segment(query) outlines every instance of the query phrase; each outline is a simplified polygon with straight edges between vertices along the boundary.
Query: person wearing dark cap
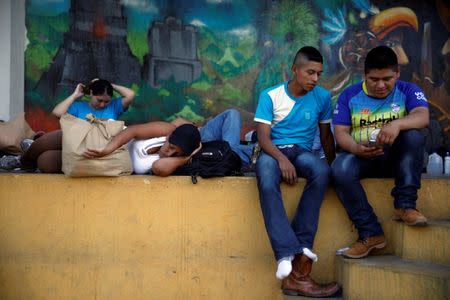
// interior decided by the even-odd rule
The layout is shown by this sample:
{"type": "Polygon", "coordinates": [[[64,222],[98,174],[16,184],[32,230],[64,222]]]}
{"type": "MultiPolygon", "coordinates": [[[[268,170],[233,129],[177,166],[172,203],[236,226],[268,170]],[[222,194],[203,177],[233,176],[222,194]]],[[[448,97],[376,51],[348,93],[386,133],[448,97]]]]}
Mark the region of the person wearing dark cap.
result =
{"type": "MultiPolygon", "coordinates": [[[[183,124],[175,129],[169,137],[168,142],[164,145],[171,145],[180,148],[179,150],[184,154],[190,155],[199,145],[200,139],[200,134],[197,127],[192,124],[183,124]]],[[[172,155],[167,155],[170,156],[172,155]]]]}
{"type": "Polygon", "coordinates": [[[177,127],[170,123],[157,121],[144,124],[134,125],[128,127],[112,139],[110,143],[102,149],[88,149],[82,154],[88,158],[93,158],[105,156],[111,153],[123,145],[129,143],[128,147],[132,161],[134,173],[141,174],[151,173],[159,176],[167,176],[174,172],[177,168],[185,164],[193,154],[201,148],[199,128],[192,124],[183,124],[177,127]]]}
{"type": "Polygon", "coordinates": [[[238,110],[233,109],[228,109],[208,121],[203,127],[199,128],[189,121],[181,118],[176,119],[170,123],[164,122],[151,122],[144,124],[130,126],[119,134],[103,149],[89,149],[84,153],[84,157],[93,158],[107,155],[126,143],[130,143],[128,147],[132,161],[134,174],[144,174],[151,173],[160,176],[168,176],[174,172],[177,168],[185,164],[195,153],[201,149],[201,142],[206,142],[214,140],[223,140],[228,142],[233,151],[239,155],[244,166],[250,162],[250,158],[253,149],[253,145],[239,145],[241,120],[238,110]]]}

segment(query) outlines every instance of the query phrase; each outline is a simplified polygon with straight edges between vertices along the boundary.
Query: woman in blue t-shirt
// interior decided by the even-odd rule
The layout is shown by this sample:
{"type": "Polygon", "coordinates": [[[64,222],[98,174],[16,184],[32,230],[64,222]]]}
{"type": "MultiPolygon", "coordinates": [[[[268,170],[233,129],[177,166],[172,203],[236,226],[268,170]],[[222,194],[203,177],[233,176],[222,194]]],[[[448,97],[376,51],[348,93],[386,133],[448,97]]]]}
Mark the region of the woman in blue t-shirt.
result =
{"type": "Polygon", "coordinates": [[[66,112],[84,120],[87,114],[92,113],[96,118],[107,119],[117,119],[121,114],[127,110],[129,105],[134,98],[134,92],[128,88],[110,83],[106,80],[100,79],[95,79],[86,86],[80,83],[76,88],[72,94],[60,103],[56,105],[52,112],[55,116],[60,117],[66,112]],[[76,101],[84,95],[88,95],[90,98],[89,102],[85,101],[76,101]],[[117,91],[121,96],[121,97],[113,99],[113,90],[117,91]]]}
{"type": "MultiPolygon", "coordinates": [[[[96,118],[105,119],[118,119],[122,113],[126,111],[136,94],[130,89],[119,85],[112,84],[106,80],[100,79],[94,79],[88,85],[78,84],[73,93],[64,100],[55,106],[52,112],[55,116],[60,117],[66,113],[71,114],[78,118],[86,119],[86,115],[92,113],[96,118]],[[78,99],[87,94],[91,99],[88,101],[79,101],[78,99]],[[113,92],[114,90],[122,96],[118,98],[113,98],[113,92]]],[[[38,168],[42,173],[61,173],[62,160],[61,156],[62,144],[62,131],[58,130],[44,134],[33,142],[29,141],[28,143],[22,142],[21,147],[24,152],[21,157],[17,157],[11,156],[2,158],[0,162],[1,167],[5,169],[14,169],[20,167],[30,169],[38,168]]]]}

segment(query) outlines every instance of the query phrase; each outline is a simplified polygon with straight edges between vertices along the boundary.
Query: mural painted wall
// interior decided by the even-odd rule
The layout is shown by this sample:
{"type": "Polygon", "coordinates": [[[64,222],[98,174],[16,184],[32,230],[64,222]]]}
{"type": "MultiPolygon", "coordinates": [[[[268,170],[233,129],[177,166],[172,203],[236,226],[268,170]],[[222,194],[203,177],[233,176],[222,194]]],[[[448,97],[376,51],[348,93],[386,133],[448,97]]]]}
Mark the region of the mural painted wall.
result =
{"type": "Polygon", "coordinates": [[[27,46],[25,56],[26,78],[25,103],[29,122],[35,130],[47,130],[58,129],[58,120],[50,115],[52,108],[72,92],[78,82],[86,83],[93,78],[100,77],[132,88],[138,94],[129,111],[121,118],[130,124],[153,120],[170,120],[179,115],[199,123],[231,106],[240,109],[246,127],[250,128],[259,93],[264,89],[289,78],[293,56],[300,47],[310,45],[318,47],[325,57],[325,71],[320,84],[332,91],[334,101],[345,87],[361,79],[364,56],[375,45],[388,45],[397,53],[401,66],[401,79],[418,83],[425,91],[431,107],[433,120],[428,131],[428,150],[434,147],[450,148],[450,34],[450,4],[445,0],[412,1],[338,0],[334,1],[258,0],[170,0],[28,0],[26,7],[27,46]]]}

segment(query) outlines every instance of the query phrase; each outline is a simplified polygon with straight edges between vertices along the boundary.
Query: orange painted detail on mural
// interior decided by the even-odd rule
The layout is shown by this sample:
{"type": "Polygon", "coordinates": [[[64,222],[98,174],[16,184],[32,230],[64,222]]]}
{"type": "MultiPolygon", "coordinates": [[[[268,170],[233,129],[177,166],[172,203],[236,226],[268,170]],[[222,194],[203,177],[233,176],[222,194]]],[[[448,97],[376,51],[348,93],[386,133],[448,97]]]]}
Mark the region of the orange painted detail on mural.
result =
{"type": "Polygon", "coordinates": [[[374,16],[369,22],[369,28],[381,41],[388,34],[394,30],[399,27],[410,27],[417,31],[418,31],[418,20],[416,14],[410,9],[406,7],[396,7],[387,9],[374,16]]]}

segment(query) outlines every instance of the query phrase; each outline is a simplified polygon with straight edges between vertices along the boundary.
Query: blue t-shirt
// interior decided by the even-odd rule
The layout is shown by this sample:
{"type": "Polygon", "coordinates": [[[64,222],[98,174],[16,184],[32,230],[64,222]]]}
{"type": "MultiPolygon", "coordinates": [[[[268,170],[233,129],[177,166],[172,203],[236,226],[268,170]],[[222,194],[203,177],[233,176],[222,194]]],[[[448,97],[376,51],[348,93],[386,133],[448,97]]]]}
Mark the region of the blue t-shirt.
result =
{"type": "Polygon", "coordinates": [[[271,125],[271,140],[276,145],[283,145],[294,144],[308,151],[311,151],[318,124],[331,122],[332,112],[330,92],[321,87],[317,86],[306,94],[297,98],[290,94],[288,90],[288,81],[265,90],[261,93],[255,115],[254,121],[271,125]]]}
{"type": "Polygon", "coordinates": [[[334,125],[340,125],[351,126],[351,135],[356,142],[361,143],[366,143],[369,139],[371,134],[375,129],[380,128],[385,124],[405,116],[412,110],[417,107],[428,107],[428,103],[423,91],[417,85],[410,83],[398,80],[392,92],[385,98],[375,98],[368,95],[365,86],[362,82],[353,85],[344,90],[339,97],[334,111],[333,122],[334,125]]]}
{"type": "Polygon", "coordinates": [[[100,109],[95,109],[91,107],[87,101],[76,101],[71,104],[67,112],[72,115],[81,119],[86,119],[86,114],[92,113],[96,118],[107,119],[114,119],[114,120],[118,119],[121,114],[127,110],[124,110],[122,104],[122,98],[116,98],[112,99],[108,105],[100,109]]]}

